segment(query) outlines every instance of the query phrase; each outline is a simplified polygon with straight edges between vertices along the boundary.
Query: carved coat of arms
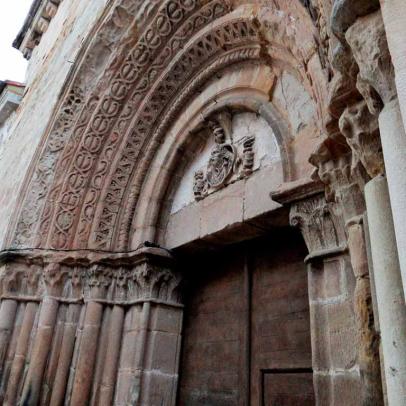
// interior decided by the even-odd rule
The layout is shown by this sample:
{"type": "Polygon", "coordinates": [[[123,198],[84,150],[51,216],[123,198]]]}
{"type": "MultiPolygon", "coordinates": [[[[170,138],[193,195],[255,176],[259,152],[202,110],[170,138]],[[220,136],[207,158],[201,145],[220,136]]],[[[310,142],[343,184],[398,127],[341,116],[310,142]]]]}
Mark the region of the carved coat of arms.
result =
{"type": "Polygon", "coordinates": [[[240,179],[250,175],[252,173],[254,162],[254,154],[253,147],[255,140],[254,136],[247,136],[243,141],[243,152],[239,154],[237,149],[232,140],[228,140],[224,129],[216,119],[209,122],[209,128],[215,141],[215,145],[211,152],[206,168],[206,170],[202,169],[195,172],[193,189],[196,200],[201,200],[210,193],[225,186],[233,176],[240,179]]]}

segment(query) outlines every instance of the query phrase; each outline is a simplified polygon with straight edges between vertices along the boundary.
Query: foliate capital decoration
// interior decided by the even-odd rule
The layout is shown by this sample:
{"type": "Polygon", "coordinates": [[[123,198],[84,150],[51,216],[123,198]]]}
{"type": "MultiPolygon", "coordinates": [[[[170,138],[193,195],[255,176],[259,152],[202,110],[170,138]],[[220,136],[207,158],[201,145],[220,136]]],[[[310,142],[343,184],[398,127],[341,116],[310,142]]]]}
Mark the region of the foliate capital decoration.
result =
{"type": "Polygon", "coordinates": [[[337,204],[327,202],[323,194],[318,194],[307,199],[295,203],[291,206],[290,221],[291,225],[300,228],[311,257],[315,257],[346,249],[346,238],[343,219],[338,210],[337,204]]]}
{"type": "Polygon", "coordinates": [[[174,302],[178,303],[180,300],[180,293],[179,289],[181,281],[180,276],[165,266],[156,265],[148,262],[143,262],[134,268],[131,273],[131,277],[129,287],[129,296],[135,298],[151,299],[160,300],[166,302],[174,302]]]}
{"type": "Polygon", "coordinates": [[[368,178],[364,168],[359,163],[353,166],[353,160],[351,151],[342,152],[338,152],[331,150],[328,146],[331,140],[329,140],[319,146],[318,150],[312,155],[310,161],[317,169],[315,176],[319,178],[325,186],[325,191],[326,201],[338,204],[342,212],[345,223],[348,223],[360,216],[365,212],[365,203],[362,190],[368,178]]]}
{"type": "Polygon", "coordinates": [[[233,138],[231,127],[231,116],[225,113],[222,113],[208,121],[207,126],[215,144],[210,154],[206,167],[195,172],[193,187],[194,195],[196,200],[201,200],[209,194],[225,186],[234,180],[246,178],[253,172],[255,152],[254,153],[255,136],[247,136],[241,141],[242,149],[238,147],[233,138]]]}
{"type": "Polygon", "coordinates": [[[358,80],[368,83],[377,92],[383,103],[387,103],[396,97],[396,90],[394,70],[387,42],[385,29],[380,9],[374,13],[359,19],[348,29],[345,35],[346,40],[350,47],[359,68],[358,80]]]}
{"type": "Polygon", "coordinates": [[[372,178],[380,174],[384,173],[384,163],[377,116],[371,114],[367,101],[362,101],[346,108],[340,119],[339,124],[341,133],[345,136],[346,140],[352,151],[352,166],[353,172],[359,163],[361,163],[370,177],[372,178]]]}
{"type": "Polygon", "coordinates": [[[104,266],[101,264],[95,264],[85,271],[84,279],[85,281],[85,289],[87,289],[87,296],[92,299],[102,299],[107,297],[109,288],[112,284],[113,278],[113,271],[110,267],[104,266]]]}
{"type": "Polygon", "coordinates": [[[41,301],[43,297],[48,296],[61,301],[70,303],[74,302],[93,301],[124,306],[148,300],[162,302],[175,305],[181,302],[180,288],[181,278],[179,274],[173,270],[173,262],[169,254],[160,249],[143,249],[126,254],[97,254],[95,258],[85,257],[79,253],[59,254],[28,251],[9,260],[4,260],[0,268],[0,294],[2,299],[8,299],[41,301]]]}
{"type": "Polygon", "coordinates": [[[51,263],[44,266],[42,272],[41,279],[44,285],[45,291],[48,295],[55,296],[60,296],[67,277],[68,277],[68,273],[65,268],[56,263],[51,263]]]}

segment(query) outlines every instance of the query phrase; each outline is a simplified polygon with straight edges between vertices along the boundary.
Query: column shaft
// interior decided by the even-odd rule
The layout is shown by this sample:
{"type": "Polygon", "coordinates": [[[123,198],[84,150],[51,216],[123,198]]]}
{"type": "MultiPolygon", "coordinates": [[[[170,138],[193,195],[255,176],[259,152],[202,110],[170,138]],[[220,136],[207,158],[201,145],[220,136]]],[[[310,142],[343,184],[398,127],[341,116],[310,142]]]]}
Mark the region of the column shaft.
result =
{"type": "Polygon", "coordinates": [[[387,388],[387,394],[389,406],[404,406],[406,397],[406,308],[404,304],[404,297],[395,240],[395,236],[386,178],[379,176],[370,181],[366,186],[365,191],[370,235],[372,260],[374,269],[373,274],[375,281],[381,335],[384,370],[387,388]]]}
{"type": "Polygon", "coordinates": [[[17,307],[17,302],[14,300],[4,300],[1,302],[0,313],[0,376],[3,376],[4,366],[5,361],[7,356],[7,351],[11,335],[12,334],[17,307]]]}
{"type": "Polygon", "coordinates": [[[390,202],[392,209],[393,220],[396,238],[395,244],[397,243],[400,267],[401,271],[404,291],[406,290],[406,212],[406,135],[402,123],[398,99],[386,104],[379,117],[379,124],[383,151],[390,197],[390,202]]]}
{"type": "Polygon", "coordinates": [[[53,405],[59,405],[63,404],[71,366],[75,343],[78,321],[80,314],[81,306],[76,304],[71,304],[68,308],[66,318],[58,363],[58,367],[56,373],[53,386],[50,404],[53,405]]]}
{"type": "Polygon", "coordinates": [[[97,302],[91,301],[87,305],[82,337],[80,344],[79,354],[73,386],[71,400],[70,404],[75,405],[83,405],[87,404],[92,384],[98,340],[99,331],[103,313],[103,305],[97,302]]]}
{"type": "Polygon", "coordinates": [[[355,320],[357,325],[358,345],[358,354],[357,358],[361,373],[364,377],[363,384],[363,404],[383,405],[383,399],[379,353],[379,340],[374,325],[371,321],[373,317],[372,298],[367,253],[363,228],[363,224],[352,224],[348,229],[348,244],[352,266],[356,282],[354,293],[354,308],[355,320]]]}
{"type": "Polygon", "coordinates": [[[395,81],[403,118],[403,125],[406,129],[406,32],[405,28],[406,2],[403,0],[380,0],[382,13],[383,17],[388,45],[395,71],[395,81]]]}
{"type": "Polygon", "coordinates": [[[121,346],[120,347],[124,321],[124,309],[119,306],[114,306],[111,316],[111,321],[109,327],[109,331],[107,343],[107,351],[105,359],[105,364],[101,384],[99,403],[99,405],[109,406],[113,403],[113,399],[119,358],[121,346]]]}
{"type": "Polygon", "coordinates": [[[32,330],[38,307],[38,303],[28,303],[25,309],[24,316],[19,336],[12,365],[9,379],[7,385],[7,389],[4,401],[4,405],[8,405],[12,406],[16,404],[18,393],[20,380],[22,375],[26,359],[32,330]]]}
{"type": "Polygon", "coordinates": [[[34,405],[38,404],[44,372],[49,352],[50,353],[53,335],[59,304],[57,300],[47,297],[45,297],[42,303],[40,313],[37,332],[27,377],[24,384],[21,403],[25,405],[34,405]]]}

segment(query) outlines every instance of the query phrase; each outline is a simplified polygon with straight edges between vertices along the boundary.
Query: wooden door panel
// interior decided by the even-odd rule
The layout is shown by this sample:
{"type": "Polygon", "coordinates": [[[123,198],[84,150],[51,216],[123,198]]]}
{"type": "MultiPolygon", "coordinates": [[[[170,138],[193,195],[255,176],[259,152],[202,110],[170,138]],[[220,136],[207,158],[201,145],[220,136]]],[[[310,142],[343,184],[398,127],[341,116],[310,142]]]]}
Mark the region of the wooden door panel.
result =
{"type": "Polygon", "coordinates": [[[183,351],[182,352],[181,375],[179,394],[179,405],[186,406],[206,406],[210,405],[227,406],[235,406],[241,404],[242,390],[244,386],[241,381],[243,367],[241,363],[245,345],[242,333],[245,329],[243,314],[245,310],[243,298],[244,294],[242,260],[238,253],[231,252],[218,256],[200,259],[191,267],[185,272],[194,272],[188,277],[191,282],[188,291],[188,296],[186,304],[183,351]]]}
{"type": "Polygon", "coordinates": [[[186,301],[178,403],[182,406],[273,406],[314,405],[313,385],[311,369],[311,351],[307,272],[303,262],[306,252],[302,241],[289,233],[272,240],[260,240],[225,250],[219,254],[200,257],[187,264],[184,271],[190,282],[186,301]]]}
{"type": "Polygon", "coordinates": [[[315,406],[315,401],[313,387],[313,374],[310,372],[302,372],[294,373],[289,372],[285,373],[264,373],[263,380],[263,406],[315,406]]]}
{"type": "MultiPolygon", "coordinates": [[[[251,250],[251,257],[250,266],[252,274],[251,355],[251,405],[260,405],[263,392],[267,387],[261,388],[262,382],[268,383],[268,378],[263,380],[263,371],[270,370],[285,370],[301,368],[311,368],[311,350],[309,308],[307,274],[303,259],[306,252],[300,240],[296,239],[294,235],[288,234],[273,240],[261,240],[251,250]]],[[[285,379],[291,375],[287,374],[275,377],[279,385],[284,381],[289,388],[291,380],[285,379]]],[[[312,382],[310,382],[309,391],[313,390],[312,382]]],[[[281,398],[282,394],[278,394],[277,400],[281,398]]],[[[290,396],[285,393],[286,400],[290,396]]],[[[271,405],[277,405],[276,401],[271,405]]]]}

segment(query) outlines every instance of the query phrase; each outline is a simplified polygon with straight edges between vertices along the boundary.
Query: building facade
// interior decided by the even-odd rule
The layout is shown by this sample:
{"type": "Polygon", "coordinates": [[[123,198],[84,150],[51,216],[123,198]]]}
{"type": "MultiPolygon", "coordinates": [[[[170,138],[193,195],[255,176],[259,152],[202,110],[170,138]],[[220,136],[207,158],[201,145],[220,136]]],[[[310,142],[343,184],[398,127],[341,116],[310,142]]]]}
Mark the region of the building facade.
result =
{"type": "Polygon", "coordinates": [[[406,283],[406,2],[396,0],[35,0],[15,44],[29,61],[24,93],[4,142],[0,144],[0,403],[6,405],[189,405],[286,405],[353,406],[406,405],[406,314],[404,294],[406,283]]]}

